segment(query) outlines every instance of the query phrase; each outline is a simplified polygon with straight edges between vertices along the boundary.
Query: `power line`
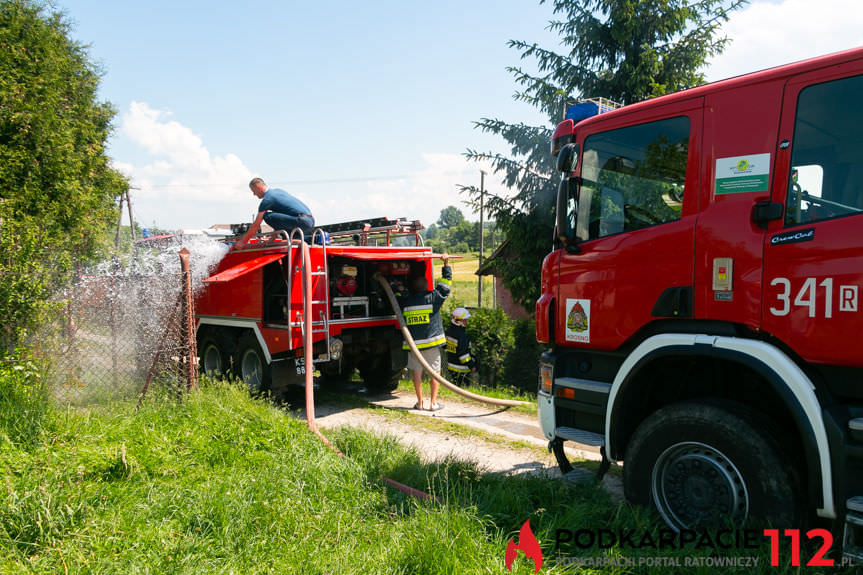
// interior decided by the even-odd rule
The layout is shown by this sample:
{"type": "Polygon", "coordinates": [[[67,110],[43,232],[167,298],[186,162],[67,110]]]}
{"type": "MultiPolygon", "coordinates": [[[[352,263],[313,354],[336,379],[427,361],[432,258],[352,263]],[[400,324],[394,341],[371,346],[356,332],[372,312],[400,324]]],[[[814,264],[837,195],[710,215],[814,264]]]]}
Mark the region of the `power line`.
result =
{"type": "MultiPolygon", "coordinates": [[[[410,174],[383,176],[378,176],[305,180],[267,180],[267,182],[273,186],[290,186],[364,182],[369,181],[393,181],[407,179],[426,178],[430,176],[456,175],[469,173],[470,169],[468,168],[464,170],[440,172],[421,172],[410,174]]],[[[206,188],[223,187],[236,187],[236,184],[207,183],[198,184],[194,183],[185,183],[183,184],[154,184],[147,186],[150,188],[169,188],[192,187],[206,188]]]]}

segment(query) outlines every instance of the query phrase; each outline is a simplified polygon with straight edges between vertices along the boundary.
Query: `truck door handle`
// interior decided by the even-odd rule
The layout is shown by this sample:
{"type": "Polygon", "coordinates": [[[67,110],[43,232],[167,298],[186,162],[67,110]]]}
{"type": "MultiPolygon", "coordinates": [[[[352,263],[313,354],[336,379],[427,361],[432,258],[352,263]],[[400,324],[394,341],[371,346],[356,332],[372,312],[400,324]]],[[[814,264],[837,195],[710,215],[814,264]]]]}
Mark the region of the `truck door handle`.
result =
{"type": "Polygon", "coordinates": [[[752,219],[761,230],[766,230],[768,226],[768,222],[774,220],[781,219],[783,215],[783,204],[777,202],[767,201],[760,201],[753,206],[752,219]]]}

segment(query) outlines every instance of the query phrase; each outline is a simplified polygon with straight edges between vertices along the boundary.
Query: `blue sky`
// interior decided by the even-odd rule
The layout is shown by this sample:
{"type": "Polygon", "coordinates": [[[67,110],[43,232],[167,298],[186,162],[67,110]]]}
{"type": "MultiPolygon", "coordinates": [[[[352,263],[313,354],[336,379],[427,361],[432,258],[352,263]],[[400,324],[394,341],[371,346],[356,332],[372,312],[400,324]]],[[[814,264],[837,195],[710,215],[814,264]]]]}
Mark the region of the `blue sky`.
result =
{"type": "MultiPolygon", "coordinates": [[[[257,203],[245,184],[255,175],[302,198],[322,223],[379,216],[419,218],[427,225],[435,221],[441,209],[454,203],[475,219],[458,194],[456,184],[478,184],[480,166],[463,160],[465,148],[506,152],[505,142],[474,129],[472,122],[484,116],[536,125],[544,121],[532,107],[512,100],[516,86],[505,67],[519,64],[516,52],[505,45],[509,39],[523,39],[556,49],[556,38],[544,29],[553,17],[551,5],[525,0],[328,2],[137,2],[82,0],[57,0],[55,6],[67,13],[75,40],[90,46],[89,54],[104,70],[100,95],[118,109],[109,153],[117,167],[131,177],[136,220],[145,226],[200,228],[213,224],[251,221],[257,203]]],[[[726,53],[715,60],[706,74],[713,80],[863,44],[863,3],[858,0],[774,0],[755,2],[733,16],[726,29],[733,41],[726,53]]],[[[487,188],[501,193],[501,184],[487,177],[487,188]]]]}

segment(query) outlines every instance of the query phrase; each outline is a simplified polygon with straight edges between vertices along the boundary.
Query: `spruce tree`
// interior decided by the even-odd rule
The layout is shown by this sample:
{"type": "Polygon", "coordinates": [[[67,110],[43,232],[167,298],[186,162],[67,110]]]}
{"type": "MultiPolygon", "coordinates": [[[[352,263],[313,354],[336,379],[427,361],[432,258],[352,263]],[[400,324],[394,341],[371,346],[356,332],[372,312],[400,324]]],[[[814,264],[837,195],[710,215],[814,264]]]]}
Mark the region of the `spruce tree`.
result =
{"type": "MultiPolygon", "coordinates": [[[[550,119],[546,126],[511,124],[499,119],[483,118],[474,124],[481,130],[501,136],[510,146],[510,156],[467,149],[468,159],[490,162],[494,172],[510,192],[506,195],[486,193],[485,206],[490,219],[495,219],[514,256],[495,261],[495,269],[515,298],[530,312],[539,293],[539,272],[542,260],[552,247],[553,211],[559,177],[554,170],[555,160],[550,154],[550,142],[553,129],[562,118],[565,103],[583,98],[605,97],[623,105],[704,84],[703,70],[709,58],[722,52],[729,39],[720,36],[720,26],[747,0],[552,0],[556,19],[549,22],[549,29],[559,35],[562,53],[523,41],[511,40],[508,44],[519,53],[520,60],[534,62],[531,71],[519,65],[509,68],[519,88],[513,97],[537,108],[550,119]]],[[[460,186],[474,208],[478,208],[480,190],[474,186],[460,186]]]]}

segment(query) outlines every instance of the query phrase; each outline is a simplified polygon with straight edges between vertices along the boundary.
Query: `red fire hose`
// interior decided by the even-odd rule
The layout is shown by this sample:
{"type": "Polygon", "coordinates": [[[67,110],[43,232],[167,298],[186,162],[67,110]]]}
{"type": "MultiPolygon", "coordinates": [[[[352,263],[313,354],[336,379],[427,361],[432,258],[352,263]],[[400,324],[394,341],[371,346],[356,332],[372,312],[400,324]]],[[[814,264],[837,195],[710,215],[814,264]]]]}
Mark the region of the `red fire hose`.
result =
{"type": "Polygon", "coordinates": [[[314,433],[331,449],[340,456],[343,456],[342,452],[331,443],[318,429],[315,422],[314,407],[314,393],[313,376],[314,372],[312,330],[312,296],[310,251],[307,243],[301,240],[302,258],[304,305],[304,351],[305,373],[305,389],[307,424],[310,430],[314,433]]]}
{"type": "MultiPolygon", "coordinates": [[[[318,429],[315,422],[314,407],[314,386],[313,379],[314,369],[312,349],[312,295],[310,253],[308,244],[301,242],[303,268],[304,310],[304,349],[305,373],[305,391],[307,424],[310,430],[318,436],[322,441],[326,445],[342,458],[343,453],[330,442],[318,429]]],[[[432,498],[429,494],[385,477],[381,477],[385,482],[411,496],[426,500],[432,498]]]]}

